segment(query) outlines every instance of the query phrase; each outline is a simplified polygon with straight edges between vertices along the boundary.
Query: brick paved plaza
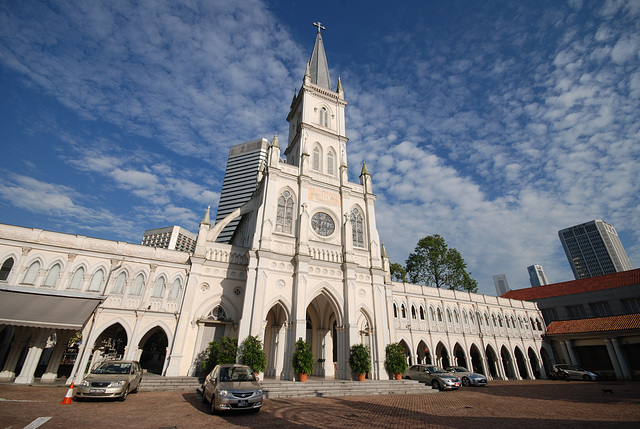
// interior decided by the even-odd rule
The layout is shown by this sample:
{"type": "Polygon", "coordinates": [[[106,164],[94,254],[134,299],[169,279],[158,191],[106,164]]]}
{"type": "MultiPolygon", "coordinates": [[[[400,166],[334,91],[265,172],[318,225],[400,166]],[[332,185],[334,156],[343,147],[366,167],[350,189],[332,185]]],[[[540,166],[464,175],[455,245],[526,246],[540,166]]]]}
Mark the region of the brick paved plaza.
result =
{"type": "Polygon", "coordinates": [[[32,387],[9,385],[0,385],[0,428],[35,428],[37,418],[50,417],[40,428],[210,428],[348,428],[367,427],[398,428],[532,428],[551,427],[574,428],[640,428],[640,382],[568,382],[538,380],[534,381],[495,381],[485,388],[465,388],[458,391],[419,395],[395,395],[328,398],[278,399],[266,400],[261,413],[211,416],[195,392],[142,392],[128,396],[127,402],[85,402],[59,405],[67,390],[63,387],[32,387]],[[611,389],[614,393],[603,393],[602,389],[611,389]]]}

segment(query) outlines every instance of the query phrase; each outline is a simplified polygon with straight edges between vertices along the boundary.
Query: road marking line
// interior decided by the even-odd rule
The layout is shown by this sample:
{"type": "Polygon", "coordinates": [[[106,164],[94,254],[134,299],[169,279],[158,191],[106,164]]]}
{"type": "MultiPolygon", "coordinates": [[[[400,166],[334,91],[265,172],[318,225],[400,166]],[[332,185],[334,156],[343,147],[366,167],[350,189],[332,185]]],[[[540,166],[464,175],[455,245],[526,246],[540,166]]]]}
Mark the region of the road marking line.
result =
{"type": "Polygon", "coordinates": [[[39,417],[32,422],[23,429],[35,429],[39,427],[51,419],[53,417],[39,417]]]}
{"type": "Polygon", "coordinates": [[[8,399],[0,398],[0,402],[38,402],[40,401],[24,400],[18,400],[8,399]]]}

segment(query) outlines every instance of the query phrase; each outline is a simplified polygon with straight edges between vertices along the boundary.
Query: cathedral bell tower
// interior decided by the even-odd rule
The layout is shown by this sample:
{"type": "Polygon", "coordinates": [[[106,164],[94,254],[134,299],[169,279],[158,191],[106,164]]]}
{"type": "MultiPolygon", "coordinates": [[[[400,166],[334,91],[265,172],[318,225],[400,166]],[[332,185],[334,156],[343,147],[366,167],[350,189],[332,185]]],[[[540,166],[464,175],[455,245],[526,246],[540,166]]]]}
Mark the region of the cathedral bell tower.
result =
{"type": "Polygon", "coordinates": [[[288,163],[299,167],[301,174],[307,174],[309,170],[333,176],[344,175],[343,181],[347,181],[346,172],[347,165],[346,148],[347,138],[345,134],[345,117],[344,110],[347,103],[344,99],[344,93],[339,77],[336,91],[332,90],[330,77],[321,32],[325,28],[319,23],[314,23],[318,30],[311,58],[307,65],[301,89],[294,96],[287,119],[289,126],[288,146],[284,154],[288,163]]]}

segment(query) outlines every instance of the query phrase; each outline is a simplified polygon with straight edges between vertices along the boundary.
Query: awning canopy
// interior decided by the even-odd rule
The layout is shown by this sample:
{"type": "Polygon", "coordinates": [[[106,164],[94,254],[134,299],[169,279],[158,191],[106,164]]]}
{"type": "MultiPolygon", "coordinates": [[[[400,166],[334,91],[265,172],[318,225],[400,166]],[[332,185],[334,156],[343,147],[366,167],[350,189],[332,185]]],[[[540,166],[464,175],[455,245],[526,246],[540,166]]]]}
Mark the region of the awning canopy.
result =
{"type": "Polygon", "coordinates": [[[0,289],[0,324],[45,328],[72,330],[78,330],[82,328],[98,305],[102,302],[104,296],[71,296],[67,294],[48,294],[0,289]]]}

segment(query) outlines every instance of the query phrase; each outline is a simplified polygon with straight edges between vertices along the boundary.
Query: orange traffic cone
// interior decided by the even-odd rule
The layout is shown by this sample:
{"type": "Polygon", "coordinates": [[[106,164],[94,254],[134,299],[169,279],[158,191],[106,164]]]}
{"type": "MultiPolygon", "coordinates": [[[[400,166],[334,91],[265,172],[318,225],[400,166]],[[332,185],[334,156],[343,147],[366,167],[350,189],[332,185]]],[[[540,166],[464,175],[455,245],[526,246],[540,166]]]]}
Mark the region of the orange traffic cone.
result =
{"type": "Polygon", "coordinates": [[[71,404],[72,402],[73,395],[74,383],[72,382],[61,404],[71,404]]]}

